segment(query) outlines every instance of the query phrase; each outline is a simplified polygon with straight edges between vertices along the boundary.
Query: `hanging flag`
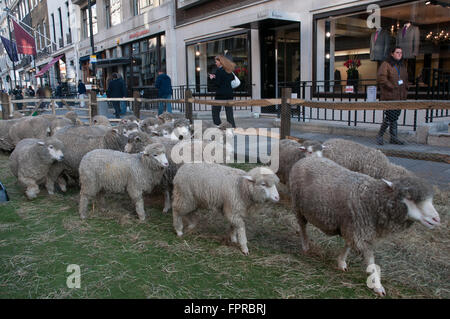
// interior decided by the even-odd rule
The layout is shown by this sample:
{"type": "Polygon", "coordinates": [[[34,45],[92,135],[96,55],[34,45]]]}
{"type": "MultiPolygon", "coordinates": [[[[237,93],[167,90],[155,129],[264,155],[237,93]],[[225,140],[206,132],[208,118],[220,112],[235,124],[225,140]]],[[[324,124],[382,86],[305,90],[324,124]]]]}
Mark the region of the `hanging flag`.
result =
{"type": "Polygon", "coordinates": [[[14,28],[14,31],[16,42],[18,53],[30,55],[34,55],[34,57],[37,53],[36,50],[35,39],[16,22],[12,19],[14,28]]]}
{"type": "Polygon", "coordinates": [[[39,77],[41,76],[50,69],[50,67],[54,65],[57,61],[63,57],[65,55],[61,55],[61,56],[56,57],[52,59],[49,63],[36,74],[35,77],[39,77]]]}
{"type": "Polygon", "coordinates": [[[2,42],[9,57],[12,62],[18,62],[18,56],[16,47],[15,43],[6,38],[2,36],[0,36],[2,42]]]}

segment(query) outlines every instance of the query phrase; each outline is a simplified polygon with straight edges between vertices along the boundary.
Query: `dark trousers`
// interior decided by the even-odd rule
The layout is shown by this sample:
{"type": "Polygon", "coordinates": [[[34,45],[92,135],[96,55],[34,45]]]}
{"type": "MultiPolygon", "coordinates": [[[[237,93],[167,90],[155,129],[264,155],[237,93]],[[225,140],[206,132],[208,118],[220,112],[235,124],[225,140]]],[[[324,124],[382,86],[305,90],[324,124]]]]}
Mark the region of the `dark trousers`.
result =
{"type": "Polygon", "coordinates": [[[401,110],[389,110],[385,111],[385,122],[389,122],[392,123],[397,121],[401,113],[401,110]]]}
{"type": "Polygon", "coordinates": [[[120,108],[120,101],[112,101],[112,104],[114,108],[115,112],[115,116],[116,118],[120,118],[121,109],[120,108]]]}
{"type": "MultiPolygon", "coordinates": [[[[215,125],[221,125],[220,114],[222,107],[223,106],[212,106],[212,115],[213,121],[215,125]]],[[[237,127],[235,125],[233,113],[233,108],[231,107],[225,107],[226,116],[227,120],[232,126],[233,128],[237,127]]]]}

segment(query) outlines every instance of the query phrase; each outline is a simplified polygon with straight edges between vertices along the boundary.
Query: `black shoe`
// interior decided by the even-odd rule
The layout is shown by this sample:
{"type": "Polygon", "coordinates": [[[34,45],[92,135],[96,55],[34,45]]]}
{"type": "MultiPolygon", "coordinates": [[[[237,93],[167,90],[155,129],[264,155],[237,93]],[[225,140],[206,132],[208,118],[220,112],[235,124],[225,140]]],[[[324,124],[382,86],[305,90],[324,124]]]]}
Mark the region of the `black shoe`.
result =
{"type": "Polygon", "coordinates": [[[396,137],[391,137],[390,142],[390,144],[404,145],[405,143],[400,140],[396,137]]]}

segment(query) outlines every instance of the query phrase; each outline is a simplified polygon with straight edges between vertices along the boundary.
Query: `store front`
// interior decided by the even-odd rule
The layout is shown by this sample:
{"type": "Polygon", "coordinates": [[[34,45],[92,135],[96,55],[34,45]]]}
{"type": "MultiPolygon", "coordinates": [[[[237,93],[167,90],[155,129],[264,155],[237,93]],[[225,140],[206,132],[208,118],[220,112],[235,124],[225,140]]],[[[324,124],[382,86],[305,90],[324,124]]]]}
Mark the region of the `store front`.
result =
{"type": "Polygon", "coordinates": [[[216,72],[215,57],[218,55],[224,55],[236,64],[235,74],[239,77],[241,84],[235,91],[235,93],[246,94],[251,95],[251,75],[250,68],[251,62],[250,51],[250,32],[245,30],[214,37],[188,42],[186,45],[186,53],[187,67],[186,71],[187,77],[186,82],[193,93],[200,94],[213,94],[216,89],[212,80],[209,79],[208,74],[216,72]]]}
{"type": "Polygon", "coordinates": [[[448,85],[446,81],[450,72],[450,1],[382,1],[375,4],[380,10],[368,10],[368,6],[361,6],[313,15],[314,27],[313,77],[315,94],[323,92],[331,92],[340,93],[343,86],[353,86],[355,93],[364,93],[365,86],[376,84],[378,66],[389,56],[391,47],[400,46],[403,51],[403,57],[408,69],[408,80],[411,90],[416,90],[420,93],[426,94],[430,86],[439,85],[448,85]]]}

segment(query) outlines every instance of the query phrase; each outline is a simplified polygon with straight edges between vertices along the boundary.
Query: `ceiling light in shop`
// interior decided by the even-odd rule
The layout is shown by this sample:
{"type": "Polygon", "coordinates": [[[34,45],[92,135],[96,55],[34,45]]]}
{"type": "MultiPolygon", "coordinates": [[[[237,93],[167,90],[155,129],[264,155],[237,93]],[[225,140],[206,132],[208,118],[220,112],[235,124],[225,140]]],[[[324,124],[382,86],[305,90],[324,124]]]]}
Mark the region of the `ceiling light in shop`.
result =
{"type": "Polygon", "coordinates": [[[200,72],[201,68],[199,67],[197,67],[196,70],[198,72],[200,72]]]}
{"type": "Polygon", "coordinates": [[[328,52],[325,57],[327,58],[325,59],[330,59],[330,54],[328,52]]]}
{"type": "Polygon", "coordinates": [[[195,54],[196,56],[200,56],[200,51],[196,51],[195,54]]]}
{"type": "Polygon", "coordinates": [[[330,37],[331,35],[331,33],[330,32],[326,32],[326,37],[330,37]]]}

